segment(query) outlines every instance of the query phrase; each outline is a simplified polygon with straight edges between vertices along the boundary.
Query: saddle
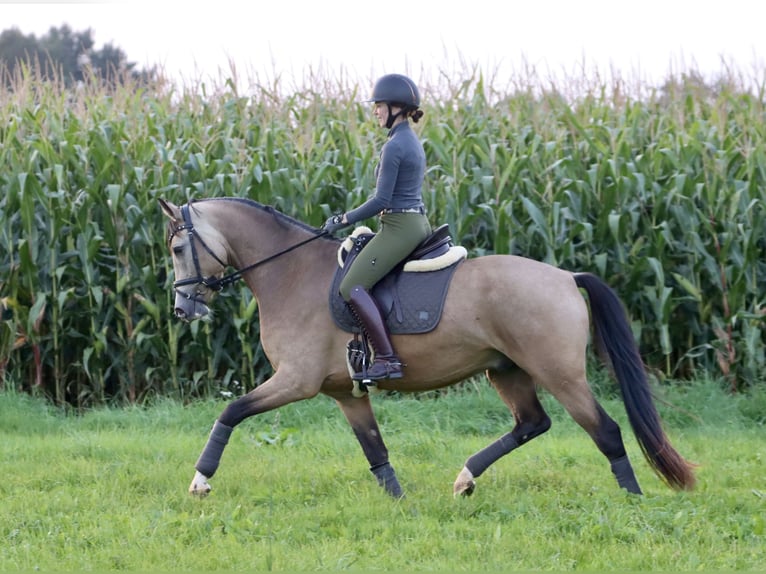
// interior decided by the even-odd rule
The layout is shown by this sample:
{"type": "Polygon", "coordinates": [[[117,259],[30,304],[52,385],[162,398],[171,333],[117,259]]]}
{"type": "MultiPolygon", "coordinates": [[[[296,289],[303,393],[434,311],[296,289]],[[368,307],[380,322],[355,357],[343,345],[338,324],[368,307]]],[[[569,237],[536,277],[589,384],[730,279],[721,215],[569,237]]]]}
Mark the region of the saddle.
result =
{"type": "MultiPolygon", "coordinates": [[[[411,254],[373,287],[371,294],[377,302],[391,334],[413,334],[430,332],[438,325],[451,279],[459,263],[467,257],[465,247],[453,245],[448,224],[443,224],[415,248],[411,254]]],[[[330,310],[336,324],[346,332],[359,333],[359,326],[339,292],[340,283],[354,259],[375,235],[369,228],[361,226],[345,239],[338,251],[338,266],[330,290],[330,310]]]]}

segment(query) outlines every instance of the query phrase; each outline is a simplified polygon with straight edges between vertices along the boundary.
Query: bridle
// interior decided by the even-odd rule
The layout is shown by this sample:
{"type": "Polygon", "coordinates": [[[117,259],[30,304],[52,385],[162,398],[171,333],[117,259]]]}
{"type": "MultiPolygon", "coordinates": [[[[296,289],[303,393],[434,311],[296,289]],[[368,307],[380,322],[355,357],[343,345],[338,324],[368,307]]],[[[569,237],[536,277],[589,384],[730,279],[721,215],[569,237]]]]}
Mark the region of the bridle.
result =
{"type": "MultiPolygon", "coordinates": [[[[193,262],[195,269],[196,277],[179,280],[174,281],[173,285],[174,291],[189,300],[193,300],[199,302],[204,302],[197,298],[198,292],[187,293],[177,288],[188,285],[192,285],[197,286],[201,285],[213,291],[220,291],[225,285],[222,279],[212,275],[206,278],[202,276],[196,244],[197,240],[203,248],[225,269],[227,266],[195,231],[191,218],[189,204],[181,206],[181,211],[184,223],[173,228],[169,234],[168,239],[169,245],[175,235],[184,230],[188,233],[193,262]]],[[[230,280],[227,284],[234,281],[230,280]]]]}
{"type": "Polygon", "coordinates": [[[184,222],[171,230],[168,236],[168,244],[181,231],[186,231],[189,236],[193,262],[195,269],[196,276],[191,278],[176,280],[173,284],[174,291],[188,300],[204,303],[205,301],[198,298],[199,292],[187,293],[177,288],[189,285],[201,286],[216,292],[242,278],[243,274],[255,268],[281,256],[318,238],[328,234],[326,231],[322,231],[311,237],[297,243],[262,260],[246,266],[220,278],[212,275],[207,277],[202,276],[196,245],[196,241],[225,269],[228,265],[217,256],[200,235],[196,233],[191,218],[190,203],[181,206],[181,212],[184,222]]]}

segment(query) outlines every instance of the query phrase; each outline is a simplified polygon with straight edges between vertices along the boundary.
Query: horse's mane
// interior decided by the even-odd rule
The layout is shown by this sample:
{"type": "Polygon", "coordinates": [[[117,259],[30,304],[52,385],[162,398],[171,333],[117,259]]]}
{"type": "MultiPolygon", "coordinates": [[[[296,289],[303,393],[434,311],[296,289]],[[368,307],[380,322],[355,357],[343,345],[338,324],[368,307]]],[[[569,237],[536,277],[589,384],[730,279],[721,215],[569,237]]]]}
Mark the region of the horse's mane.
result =
{"type": "Polygon", "coordinates": [[[298,227],[304,230],[312,233],[316,233],[317,229],[280,211],[272,206],[263,204],[249,198],[231,197],[218,197],[214,198],[207,198],[192,200],[191,207],[196,203],[211,201],[228,201],[240,203],[272,215],[278,222],[298,227]]]}

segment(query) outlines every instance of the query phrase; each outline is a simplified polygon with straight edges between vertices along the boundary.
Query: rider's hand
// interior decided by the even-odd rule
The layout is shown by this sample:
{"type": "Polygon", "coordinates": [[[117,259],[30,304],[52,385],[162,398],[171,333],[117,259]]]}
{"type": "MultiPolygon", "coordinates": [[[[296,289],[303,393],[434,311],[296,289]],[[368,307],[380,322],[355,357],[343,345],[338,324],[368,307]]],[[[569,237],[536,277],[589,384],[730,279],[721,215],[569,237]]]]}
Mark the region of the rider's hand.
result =
{"type": "Polygon", "coordinates": [[[322,230],[328,232],[326,233],[332,234],[337,231],[348,226],[349,223],[343,223],[343,215],[333,215],[327,219],[323,226],[322,225],[322,230]]]}

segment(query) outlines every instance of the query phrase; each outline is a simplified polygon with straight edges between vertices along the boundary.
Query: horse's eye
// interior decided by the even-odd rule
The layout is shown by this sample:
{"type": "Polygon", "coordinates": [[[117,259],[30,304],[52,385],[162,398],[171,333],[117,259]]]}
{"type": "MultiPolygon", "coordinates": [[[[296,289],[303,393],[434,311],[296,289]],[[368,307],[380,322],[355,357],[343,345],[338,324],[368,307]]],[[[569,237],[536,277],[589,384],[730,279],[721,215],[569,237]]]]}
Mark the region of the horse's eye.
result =
{"type": "Polygon", "coordinates": [[[174,254],[179,255],[183,252],[184,248],[184,246],[178,244],[174,246],[173,249],[174,254]]]}

